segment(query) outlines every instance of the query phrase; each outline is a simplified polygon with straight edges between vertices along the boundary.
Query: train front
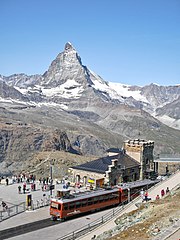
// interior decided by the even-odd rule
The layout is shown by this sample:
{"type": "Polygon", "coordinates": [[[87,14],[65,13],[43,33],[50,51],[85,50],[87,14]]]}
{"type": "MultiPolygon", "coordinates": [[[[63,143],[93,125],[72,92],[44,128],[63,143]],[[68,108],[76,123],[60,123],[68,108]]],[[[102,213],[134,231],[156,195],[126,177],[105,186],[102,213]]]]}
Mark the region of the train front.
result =
{"type": "Polygon", "coordinates": [[[51,219],[54,220],[61,220],[62,218],[62,201],[58,199],[53,198],[52,200],[51,198],[50,207],[50,211],[51,219]]]}

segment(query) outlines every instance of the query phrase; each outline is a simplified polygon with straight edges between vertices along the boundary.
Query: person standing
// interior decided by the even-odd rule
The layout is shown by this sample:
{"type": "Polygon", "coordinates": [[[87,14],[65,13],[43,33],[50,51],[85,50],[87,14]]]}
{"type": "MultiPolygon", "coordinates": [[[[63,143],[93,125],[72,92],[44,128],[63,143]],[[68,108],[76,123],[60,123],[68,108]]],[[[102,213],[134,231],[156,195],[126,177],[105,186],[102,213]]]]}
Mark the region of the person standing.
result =
{"type": "Polygon", "coordinates": [[[10,179],[6,178],[6,183],[7,187],[9,184],[9,180],[10,179]]]}
{"type": "Polygon", "coordinates": [[[2,202],[2,206],[4,211],[6,211],[8,208],[7,204],[3,201],[2,202]]]}
{"type": "Polygon", "coordinates": [[[166,193],[167,195],[170,191],[168,186],[166,189],[166,193]]]}
{"type": "Polygon", "coordinates": [[[18,188],[18,192],[20,195],[21,191],[21,186],[19,184],[18,188]]]}
{"type": "Polygon", "coordinates": [[[158,194],[156,197],[156,200],[159,200],[160,198],[158,194]]]}
{"type": "Polygon", "coordinates": [[[25,195],[26,187],[26,183],[24,181],[23,186],[23,192],[25,195]]]}
{"type": "Polygon", "coordinates": [[[161,192],[161,197],[164,197],[165,193],[164,189],[162,189],[161,192]]]}
{"type": "Polygon", "coordinates": [[[147,203],[148,200],[148,191],[145,191],[144,198],[147,203]]]}

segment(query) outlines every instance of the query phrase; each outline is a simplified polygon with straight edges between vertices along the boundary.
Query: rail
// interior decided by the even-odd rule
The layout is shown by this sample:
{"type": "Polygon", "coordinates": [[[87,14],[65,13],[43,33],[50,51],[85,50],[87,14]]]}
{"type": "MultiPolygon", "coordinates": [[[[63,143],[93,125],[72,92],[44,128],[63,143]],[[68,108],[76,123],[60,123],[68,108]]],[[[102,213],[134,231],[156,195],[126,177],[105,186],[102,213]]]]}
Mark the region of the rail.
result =
{"type": "Polygon", "coordinates": [[[0,222],[9,218],[25,211],[26,210],[26,206],[25,202],[20,203],[15,205],[13,203],[13,205],[9,203],[7,202],[6,201],[7,207],[7,208],[2,209],[4,210],[0,210],[0,222]],[[10,206],[8,205],[12,205],[13,206],[10,206]]]}
{"type": "Polygon", "coordinates": [[[26,206],[26,202],[23,202],[18,204],[14,204],[7,202],[6,201],[7,207],[4,207],[3,210],[0,210],[0,222],[1,222],[9,218],[21,213],[25,212],[27,210],[35,210],[40,208],[45,207],[50,205],[50,198],[44,198],[39,200],[33,201],[32,200],[32,205],[29,207],[26,206]]]}

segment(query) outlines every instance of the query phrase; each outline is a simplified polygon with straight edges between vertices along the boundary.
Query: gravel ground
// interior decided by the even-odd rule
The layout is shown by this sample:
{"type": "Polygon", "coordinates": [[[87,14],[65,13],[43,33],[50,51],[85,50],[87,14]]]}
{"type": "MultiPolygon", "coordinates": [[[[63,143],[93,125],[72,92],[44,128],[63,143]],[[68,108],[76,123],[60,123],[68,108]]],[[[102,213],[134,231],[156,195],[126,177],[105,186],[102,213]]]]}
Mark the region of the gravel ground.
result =
{"type": "MultiPolygon", "coordinates": [[[[142,239],[140,240],[147,239],[162,239],[169,234],[169,229],[174,227],[179,224],[180,216],[180,188],[176,189],[161,199],[146,203],[142,203],[138,210],[136,210],[117,219],[117,234],[111,237],[105,238],[103,239],[114,240],[125,240],[142,239]],[[119,234],[118,231],[118,227],[119,225],[119,234]],[[125,227],[121,227],[123,224],[125,227]]],[[[102,239],[104,238],[99,238],[102,239]]]]}

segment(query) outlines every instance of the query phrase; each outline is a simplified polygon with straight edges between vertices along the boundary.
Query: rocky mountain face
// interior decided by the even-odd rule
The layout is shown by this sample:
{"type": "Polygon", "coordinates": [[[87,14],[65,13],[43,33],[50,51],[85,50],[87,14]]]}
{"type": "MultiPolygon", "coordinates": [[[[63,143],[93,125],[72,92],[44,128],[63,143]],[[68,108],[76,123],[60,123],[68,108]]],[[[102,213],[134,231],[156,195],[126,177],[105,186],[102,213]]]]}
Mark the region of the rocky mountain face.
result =
{"type": "Polygon", "coordinates": [[[93,155],[102,156],[108,147],[122,147],[123,141],[129,138],[142,138],[154,140],[156,143],[156,152],[168,152],[175,153],[179,150],[178,141],[180,140],[179,121],[179,107],[180,86],[172,86],[166,87],[153,84],[144,87],[123,85],[104,81],[101,77],[94,73],[82,64],[81,58],[71,43],[66,43],[64,51],[57,56],[48,69],[43,75],[36,75],[28,76],[24,74],[15,74],[8,77],[0,76],[0,122],[1,126],[0,137],[0,166],[2,170],[7,168],[12,171],[15,166],[19,168],[23,165],[17,163],[23,161],[24,164],[33,159],[36,153],[40,151],[59,151],[63,150],[84,155],[93,155]],[[173,128],[161,123],[163,122],[174,127],[173,128]],[[172,122],[166,122],[168,116],[172,122]],[[176,121],[176,125],[171,123],[176,121]]]}

